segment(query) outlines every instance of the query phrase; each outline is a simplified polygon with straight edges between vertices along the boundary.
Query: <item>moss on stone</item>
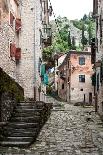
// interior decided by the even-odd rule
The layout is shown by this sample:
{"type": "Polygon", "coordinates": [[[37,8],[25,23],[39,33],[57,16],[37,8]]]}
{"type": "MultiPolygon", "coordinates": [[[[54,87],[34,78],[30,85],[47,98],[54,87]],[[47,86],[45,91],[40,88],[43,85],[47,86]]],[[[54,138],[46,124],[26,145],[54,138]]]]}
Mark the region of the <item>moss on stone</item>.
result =
{"type": "Polygon", "coordinates": [[[16,82],[15,81],[14,79],[13,79],[8,75],[0,68],[0,94],[4,93],[2,92],[7,92],[13,95],[17,102],[22,101],[20,100],[24,100],[24,91],[22,87],[16,82]]]}

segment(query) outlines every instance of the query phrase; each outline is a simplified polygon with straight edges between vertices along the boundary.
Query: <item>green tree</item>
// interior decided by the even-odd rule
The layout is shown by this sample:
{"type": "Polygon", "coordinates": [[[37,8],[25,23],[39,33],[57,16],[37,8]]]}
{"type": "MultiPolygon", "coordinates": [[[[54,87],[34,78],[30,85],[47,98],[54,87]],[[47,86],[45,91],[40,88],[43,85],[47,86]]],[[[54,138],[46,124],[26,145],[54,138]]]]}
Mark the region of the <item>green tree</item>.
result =
{"type": "Polygon", "coordinates": [[[92,29],[92,22],[90,20],[88,27],[88,31],[89,39],[88,43],[89,41],[89,46],[91,43],[91,38],[93,38],[92,29]]]}
{"type": "Polygon", "coordinates": [[[89,18],[88,17],[85,13],[82,20],[85,21],[89,18]]]}
{"type": "Polygon", "coordinates": [[[76,48],[75,37],[73,35],[72,40],[72,50],[76,50],[76,48]]]}
{"type": "Polygon", "coordinates": [[[70,32],[69,30],[68,37],[68,47],[71,47],[71,41],[70,32]]]}

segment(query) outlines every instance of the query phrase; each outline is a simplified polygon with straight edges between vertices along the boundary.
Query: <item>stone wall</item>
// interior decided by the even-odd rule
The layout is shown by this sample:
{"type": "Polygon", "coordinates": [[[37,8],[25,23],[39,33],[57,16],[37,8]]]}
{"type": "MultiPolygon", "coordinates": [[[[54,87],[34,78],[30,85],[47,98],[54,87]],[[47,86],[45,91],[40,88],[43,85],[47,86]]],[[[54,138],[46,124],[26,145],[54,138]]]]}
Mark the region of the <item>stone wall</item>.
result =
{"type": "Polygon", "coordinates": [[[24,100],[24,91],[22,87],[17,83],[16,83],[14,79],[13,79],[8,75],[0,68],[0,121],[6,122],[10,117],[14,107],[18,101],[19,102],[20,100],[24,100]]]}
{"type": "Polygon", "coordinates": [[[2,6],[1,9],[1,25],[0,29],[1,27],[0,32],[0,67],[4,69],[3,70],[13,78],[16,79],[16,65],[15,60],[10,57],[10,41],[13,42],[15,42],[15,33],[13,29],[9,24],[9,12],[5,10],[4,11],[2,6]]]}
{"type": "MultiPolygon", "coordinates": [[[[103,8],[103,1],[99,1],[98,4],[98,13],[97,11],[98,17],[98,21],[96,17],[95,19],[96,23],[96,39],[98,39],[98,42],[96,42],[97,46],[96,51],[96,62],[101,61],[102,64],[103,58],[103,27],[102,23],[103,15],[103,10],[102,12],[103,8]]],[[[96,75],[99,75],[99,79],[97,82],[97,77],[96,80],[96,86],[95,90],[97,97],[97,105],[95,105],[96,107],[96,109],[99,115],[102,116],[102,120],[103,118],[103,78],[102,80],[102,84],[101,81],[101,77],[100,79],[101,74],[101,70],[100,67],[102,66],[97,66],[95,67],[96,77],[98,76],[96,75]],[[97,89],[97,83],[98,83],[99,87],[98,91],[97,89]]]]}
{"type": "MultiPolygon", "coordinates": [[[[40,37],[42,30],[42,24],[41,13],[42,9],[40,1],[33,0],[35,1],[30,0],[29,2],[24,0],[22,0],[21,11],[21,20],[22,24],[20,36],[20,42],[21,52],[22,50],[21,56],[20,65],[18,69],[19,75],[19,83],[23,83],[22,87],[24,88],[24,94],[25,98],[34,98],[34,96],[36,100],[39,100],[39,94],[38,89],[41,84],[41,81],[39,69],[39,60],[42,59],[42,46],[41,42],[40,37]]],[[[43,100],[43,93],[41,92],[40,96],[40,100],[43,100]]]]}

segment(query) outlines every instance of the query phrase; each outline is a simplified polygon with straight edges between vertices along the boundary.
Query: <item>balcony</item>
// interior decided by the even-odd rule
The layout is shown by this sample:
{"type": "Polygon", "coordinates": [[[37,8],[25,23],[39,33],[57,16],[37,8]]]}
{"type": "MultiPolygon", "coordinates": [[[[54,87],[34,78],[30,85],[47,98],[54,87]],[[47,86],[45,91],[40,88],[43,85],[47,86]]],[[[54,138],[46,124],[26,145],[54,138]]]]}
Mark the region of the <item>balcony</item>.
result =
{"type": "Polygon", "coordinates": [[[21,28],[21,19],[16,19],[15,24],[15,28],[18,33],[21,28]]]}
{"type": "Polygon", "coordinates": [[[16,48],[15,58],[16,60],[20,60],[21,58],[21,48],[16,48]]]}
{"type": "Polygon", "coordinates": [[[51,27],[47,25],[43,28],[43,35],[42,33],[43,37],[43,42],[45,46],[45,47],[53,45],[52,44],[52,34],[51,27]]]}

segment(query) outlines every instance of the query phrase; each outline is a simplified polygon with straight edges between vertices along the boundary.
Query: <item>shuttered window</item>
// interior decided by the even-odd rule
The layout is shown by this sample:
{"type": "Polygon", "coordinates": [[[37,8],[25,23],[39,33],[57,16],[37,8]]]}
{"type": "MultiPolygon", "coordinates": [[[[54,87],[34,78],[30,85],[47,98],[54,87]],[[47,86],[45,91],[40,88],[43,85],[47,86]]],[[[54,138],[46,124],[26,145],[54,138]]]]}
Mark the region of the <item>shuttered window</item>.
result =
{"type": "Polygon", "coordinates": [[[12,13],[10,11],[10,24],[13,28],[14,23],[14,19],[15,19],[12,13]]]}
{"type": "Polygon", "coordinates": [[[16,48],[15,44],[11,43],[10,44],[10,57],[15,57],[16,49],[16,48]]]}

